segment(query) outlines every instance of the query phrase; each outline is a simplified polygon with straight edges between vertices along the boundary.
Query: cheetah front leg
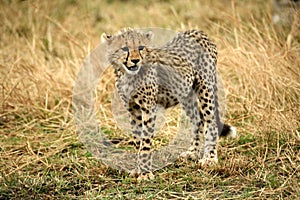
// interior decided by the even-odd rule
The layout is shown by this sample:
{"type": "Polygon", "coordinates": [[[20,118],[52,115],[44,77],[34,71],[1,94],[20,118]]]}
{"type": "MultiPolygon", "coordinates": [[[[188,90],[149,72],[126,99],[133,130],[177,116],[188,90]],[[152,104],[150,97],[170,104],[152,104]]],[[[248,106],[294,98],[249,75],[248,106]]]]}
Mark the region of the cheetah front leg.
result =
{"type": "Polygon", "coordinates": [[[134,134],[137,152],[137,165],[136,169],[132,171],[130,175],[133,176],[138,177],[138,180],[149,179],[153,179],[154,177],[152,170],[152,153],[151,151],[152,139],[154,135],[154,131],[156,116],[156,112],[157,110],[155,105],[152,109],[141,108],[141,110],[135,109],[140,107],[136,104],[134,106],[135,110],[130,114],[133,114],[131,118],[132,118],[131,124],[133,127],[133,134],[134,134]]]}
{"type": "MultiPolygon", "coordinates": [[[[138,158],[138,156],[137,152],[139,151],[141,144],[141,138],[143,129],[142,126],[142,112],[140,108],[140,106],[133,102],[132,104],[132,101],[129,105],[129,110],[128,108],[129,114],[130,122],[133,140],[134,147],[138,158]]],[[[137,157],[136,168],[134,169],[130,172],[130,176],[134,176],[132,177],[138,176],[141,172],[139,165],[138,159],[137,157]]]]}

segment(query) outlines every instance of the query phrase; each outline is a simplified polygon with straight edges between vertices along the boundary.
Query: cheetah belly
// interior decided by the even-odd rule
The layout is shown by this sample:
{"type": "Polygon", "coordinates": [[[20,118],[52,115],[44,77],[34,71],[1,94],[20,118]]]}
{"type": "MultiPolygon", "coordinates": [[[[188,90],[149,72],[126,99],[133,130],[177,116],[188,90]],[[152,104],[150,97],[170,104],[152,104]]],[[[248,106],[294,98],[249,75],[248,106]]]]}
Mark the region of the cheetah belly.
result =
{"type": "Polygon", "coordinates": [[[158,93],[157,104],[162,105],[165,109],[176,106],[179,103],[177,99],[170,90],[163,87],[159,87],[158,93]]]}

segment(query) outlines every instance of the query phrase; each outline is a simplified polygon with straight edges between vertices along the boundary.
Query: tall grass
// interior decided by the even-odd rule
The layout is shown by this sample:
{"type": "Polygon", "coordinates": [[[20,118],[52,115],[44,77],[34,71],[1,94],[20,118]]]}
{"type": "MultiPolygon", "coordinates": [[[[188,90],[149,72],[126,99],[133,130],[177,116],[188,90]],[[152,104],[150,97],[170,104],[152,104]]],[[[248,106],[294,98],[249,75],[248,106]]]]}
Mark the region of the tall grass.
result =
{"type": "MultiPolygon", "coordinates": [[[[300,100],[300,54],[299,31],[293,30],[294,37],[290,46],[286,45],[287,36],[291,29],[280,31],[271,24],[271,14],[265,1],[164,1],[99,1],[89,2],[67,0],[63,1],[1,1],[0,7],[0,97],[0,198],[7,199],[36,198],[40,199],[61,198],[118,198],[139,199],[146,198],[211,199],[215,198],[282,199],[296,199],[300,197],[300,187],[298,182],[300,178],[300,100]],[[218,68],[223,80],[227,95],[227,121],[238,128],[239,136],[236,140],[223,140],[219,146],[220,162],[218,166],[208,169],[199,169],[195,163],[177,163],[165,169],[156,172],[157,178],[152,182],[137,183],[126,174],[118,172],[102,164],[92,157],[78,139],[72,116],[71,105],[73,85],[81,64],[90,51],[98,45],[102,32],[114,32],[126,26],[137,27],[163,27],[179,30],[191,28],[198,28],[207,32],[217,45],[219,50],[218,68]]],[[[110,113],[110,94],[114,84],[112,74],[108,70],[104,86],[99,88],[99,101],[104,102],[99,108],[104,113],[110,113]]],[[[114,131],[119,131],[110,116],[102,116],[107,118],[107,127],[114,131]]]]}

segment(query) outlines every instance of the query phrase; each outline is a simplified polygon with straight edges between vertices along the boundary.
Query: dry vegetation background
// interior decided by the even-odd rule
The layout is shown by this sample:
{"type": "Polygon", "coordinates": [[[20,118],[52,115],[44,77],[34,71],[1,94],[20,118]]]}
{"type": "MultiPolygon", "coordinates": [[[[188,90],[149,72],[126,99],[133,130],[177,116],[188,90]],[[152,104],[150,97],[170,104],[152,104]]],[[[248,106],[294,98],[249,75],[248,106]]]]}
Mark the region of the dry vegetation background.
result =
{"type": "MultiPolygon", "coordinates": [[[[163,0],[142,1],[128,0],[78,1],[74,0],[52,1],[0,1],[0,199],[109,199],[113,198],[140,199],[300,199],[300,193],[300,73],[300,52],[299,29],[289,49],[284,42],[291,27],[274,27],[271,22],[271,9],[266,0],[217,1],[203,0],[199,1],[163,0]],[[178,163],[156,172],[156,180],[139,183],[128,177],[128,174],[111,169],[92,157],[78,139],[72,116],[72,89],[81,64],[90,51],[99,44],[101,32],[115,32],[124,27],[160,27],[178,30],[197,28],[207,32],[217,45],[219,50],[218,67],[223,79],[227,94],[227,121],[238,128],[239,136],[234,140],[225,140],[220,142],[219,155],[219,165],[209,169],[199,169],[195,163],[178,163]]],[[[103,109],[110,109],[110,100],[103,104],[103,109]]],[[[108,123],[107,127],[116,130],[114,123],[108,123]]],[[[109,98],[104,87],[104,94],[98,98],[109,98]]],[[[112,87],[113,81],[107,81],[108,88],[112,87]]],[[[114,80],[111,76],[106,80],[114,80]]]]}

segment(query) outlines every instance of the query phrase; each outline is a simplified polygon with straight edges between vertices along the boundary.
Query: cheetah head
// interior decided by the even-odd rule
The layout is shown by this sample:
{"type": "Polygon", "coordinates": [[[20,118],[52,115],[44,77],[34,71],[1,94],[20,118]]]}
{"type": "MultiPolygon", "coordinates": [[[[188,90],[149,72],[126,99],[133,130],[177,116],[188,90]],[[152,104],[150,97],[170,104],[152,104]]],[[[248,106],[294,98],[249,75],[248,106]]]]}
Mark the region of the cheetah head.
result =
{"type": "Polygon", "coordinates": [[[152,32],[146,32],[148,33],[141,32],[135,29],[128,28],[124,29],[115,35],[102,34],[101,41],[108,45],[109,61],[116,69],[120,69],[124,71],[128,74],[134,75],[138,73],[142,66],[143,61],[148,52],[147,47],[150,43],[152,38],[152,32]]]}

